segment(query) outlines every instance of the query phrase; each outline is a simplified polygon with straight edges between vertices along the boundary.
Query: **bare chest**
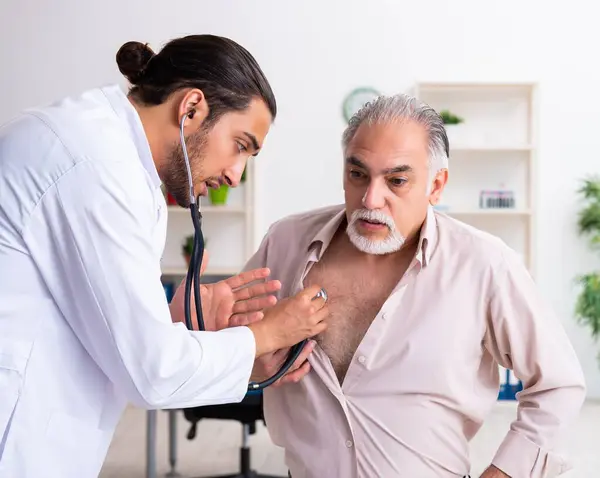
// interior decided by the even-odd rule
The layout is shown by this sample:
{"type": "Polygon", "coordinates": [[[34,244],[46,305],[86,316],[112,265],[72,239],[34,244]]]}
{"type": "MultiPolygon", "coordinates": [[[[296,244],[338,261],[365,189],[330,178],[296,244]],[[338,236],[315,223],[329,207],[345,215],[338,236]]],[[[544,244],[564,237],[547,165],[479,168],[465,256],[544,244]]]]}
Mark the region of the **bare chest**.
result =
{"type": "Polygon", "coordinates": [[[316,264],[311,270],[304,281],[306,286],[317,284],[325,288],[329,297],[328,306],[330,314],[327,320],[328,326],[327,330],[316,338],[317,342],[328,357],[341,384],[356,351],[374,319],[384,304],[395,285],[395,281],[389,277],[377,278],[355,273],[344,268],[335,268],[324,265],[316,264]]]}

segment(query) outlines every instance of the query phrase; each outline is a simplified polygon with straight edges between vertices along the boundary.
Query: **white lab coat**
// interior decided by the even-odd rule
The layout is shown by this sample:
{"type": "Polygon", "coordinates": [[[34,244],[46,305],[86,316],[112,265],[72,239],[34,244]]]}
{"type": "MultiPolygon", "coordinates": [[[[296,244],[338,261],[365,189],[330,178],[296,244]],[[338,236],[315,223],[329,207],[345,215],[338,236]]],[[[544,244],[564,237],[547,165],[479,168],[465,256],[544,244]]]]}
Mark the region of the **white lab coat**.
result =
{"type": "Polygon", "coordinates": [[[161,280],[160,260],[165,240],[167,208],[139,116],[118,86],[91,90],[48,107],[27,112],[0,129],[0,478],[97,478],[114,431],[127,402],[146,408],[182,408],[243,400],[255,355],[254,335],[246,326],[215,332],[189,332],[182,323],[173,326],[161,280]]]}

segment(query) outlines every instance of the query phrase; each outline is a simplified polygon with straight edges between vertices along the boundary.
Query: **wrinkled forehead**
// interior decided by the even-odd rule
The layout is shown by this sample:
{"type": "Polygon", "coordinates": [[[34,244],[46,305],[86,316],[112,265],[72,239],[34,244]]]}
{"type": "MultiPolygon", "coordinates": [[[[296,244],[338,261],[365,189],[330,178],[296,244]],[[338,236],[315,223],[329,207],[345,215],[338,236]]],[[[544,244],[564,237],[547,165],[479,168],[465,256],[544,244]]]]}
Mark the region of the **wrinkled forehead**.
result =
{"type": "Polygon", "coordinates": [[[402,164],[406,164],[416,167],[427,166],[429,159],[429,136],[425,127],[413,121],[371,124],[363,123],[357,130],[355,135],[349,143],[344,153],[346,159],[355,158],[370,168],[377,169],[391,168],[402,164]]]}

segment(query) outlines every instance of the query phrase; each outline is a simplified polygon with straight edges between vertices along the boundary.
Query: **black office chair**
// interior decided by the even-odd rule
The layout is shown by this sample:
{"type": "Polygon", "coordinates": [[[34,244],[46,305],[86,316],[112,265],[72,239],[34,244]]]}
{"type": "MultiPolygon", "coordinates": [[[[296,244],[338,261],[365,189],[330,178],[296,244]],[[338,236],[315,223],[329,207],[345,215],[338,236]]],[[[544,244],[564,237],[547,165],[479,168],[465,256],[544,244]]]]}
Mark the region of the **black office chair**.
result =
{"type": "Polygon", "coordinates": [[[288,478],[269,475],[260,474],[251,469],[250,458],[250,450],[248,442],[249,436],[256,433],[256,424],[259,420],[265,422],[263,411],[263,403],[262,392],[249,392],[244,399],[239,403],[199,407],[184,409],[183,412],[185,417],[191,424],[187,437],[190,441],[196,437],[198,422],[203,419],[210,419],[233,420],[241,422],[242,426],[242,445],[240,451],[240,472],[236,474],[211,477],[208,478],[288,478]]]}

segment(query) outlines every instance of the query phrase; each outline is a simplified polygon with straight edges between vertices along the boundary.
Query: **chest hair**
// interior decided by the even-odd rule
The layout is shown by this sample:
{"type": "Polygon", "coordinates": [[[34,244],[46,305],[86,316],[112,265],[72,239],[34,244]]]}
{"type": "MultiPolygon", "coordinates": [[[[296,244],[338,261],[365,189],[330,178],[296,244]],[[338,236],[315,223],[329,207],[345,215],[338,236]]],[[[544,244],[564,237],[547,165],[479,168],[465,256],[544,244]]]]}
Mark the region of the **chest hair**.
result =
{"type": "Polygon", "coordinates": [[[328,329],[314,339],[328,357],[341,384],[355,353],[371,324],[401,277],[401,272],[394,268],[377,274],[370,274],[352,261],[341,261],[325,257],[314,265],[305,279],[305,286],[317,284],[325,288],[329,297],[328,304],[330,315],[327,320],[328,329]]]}

